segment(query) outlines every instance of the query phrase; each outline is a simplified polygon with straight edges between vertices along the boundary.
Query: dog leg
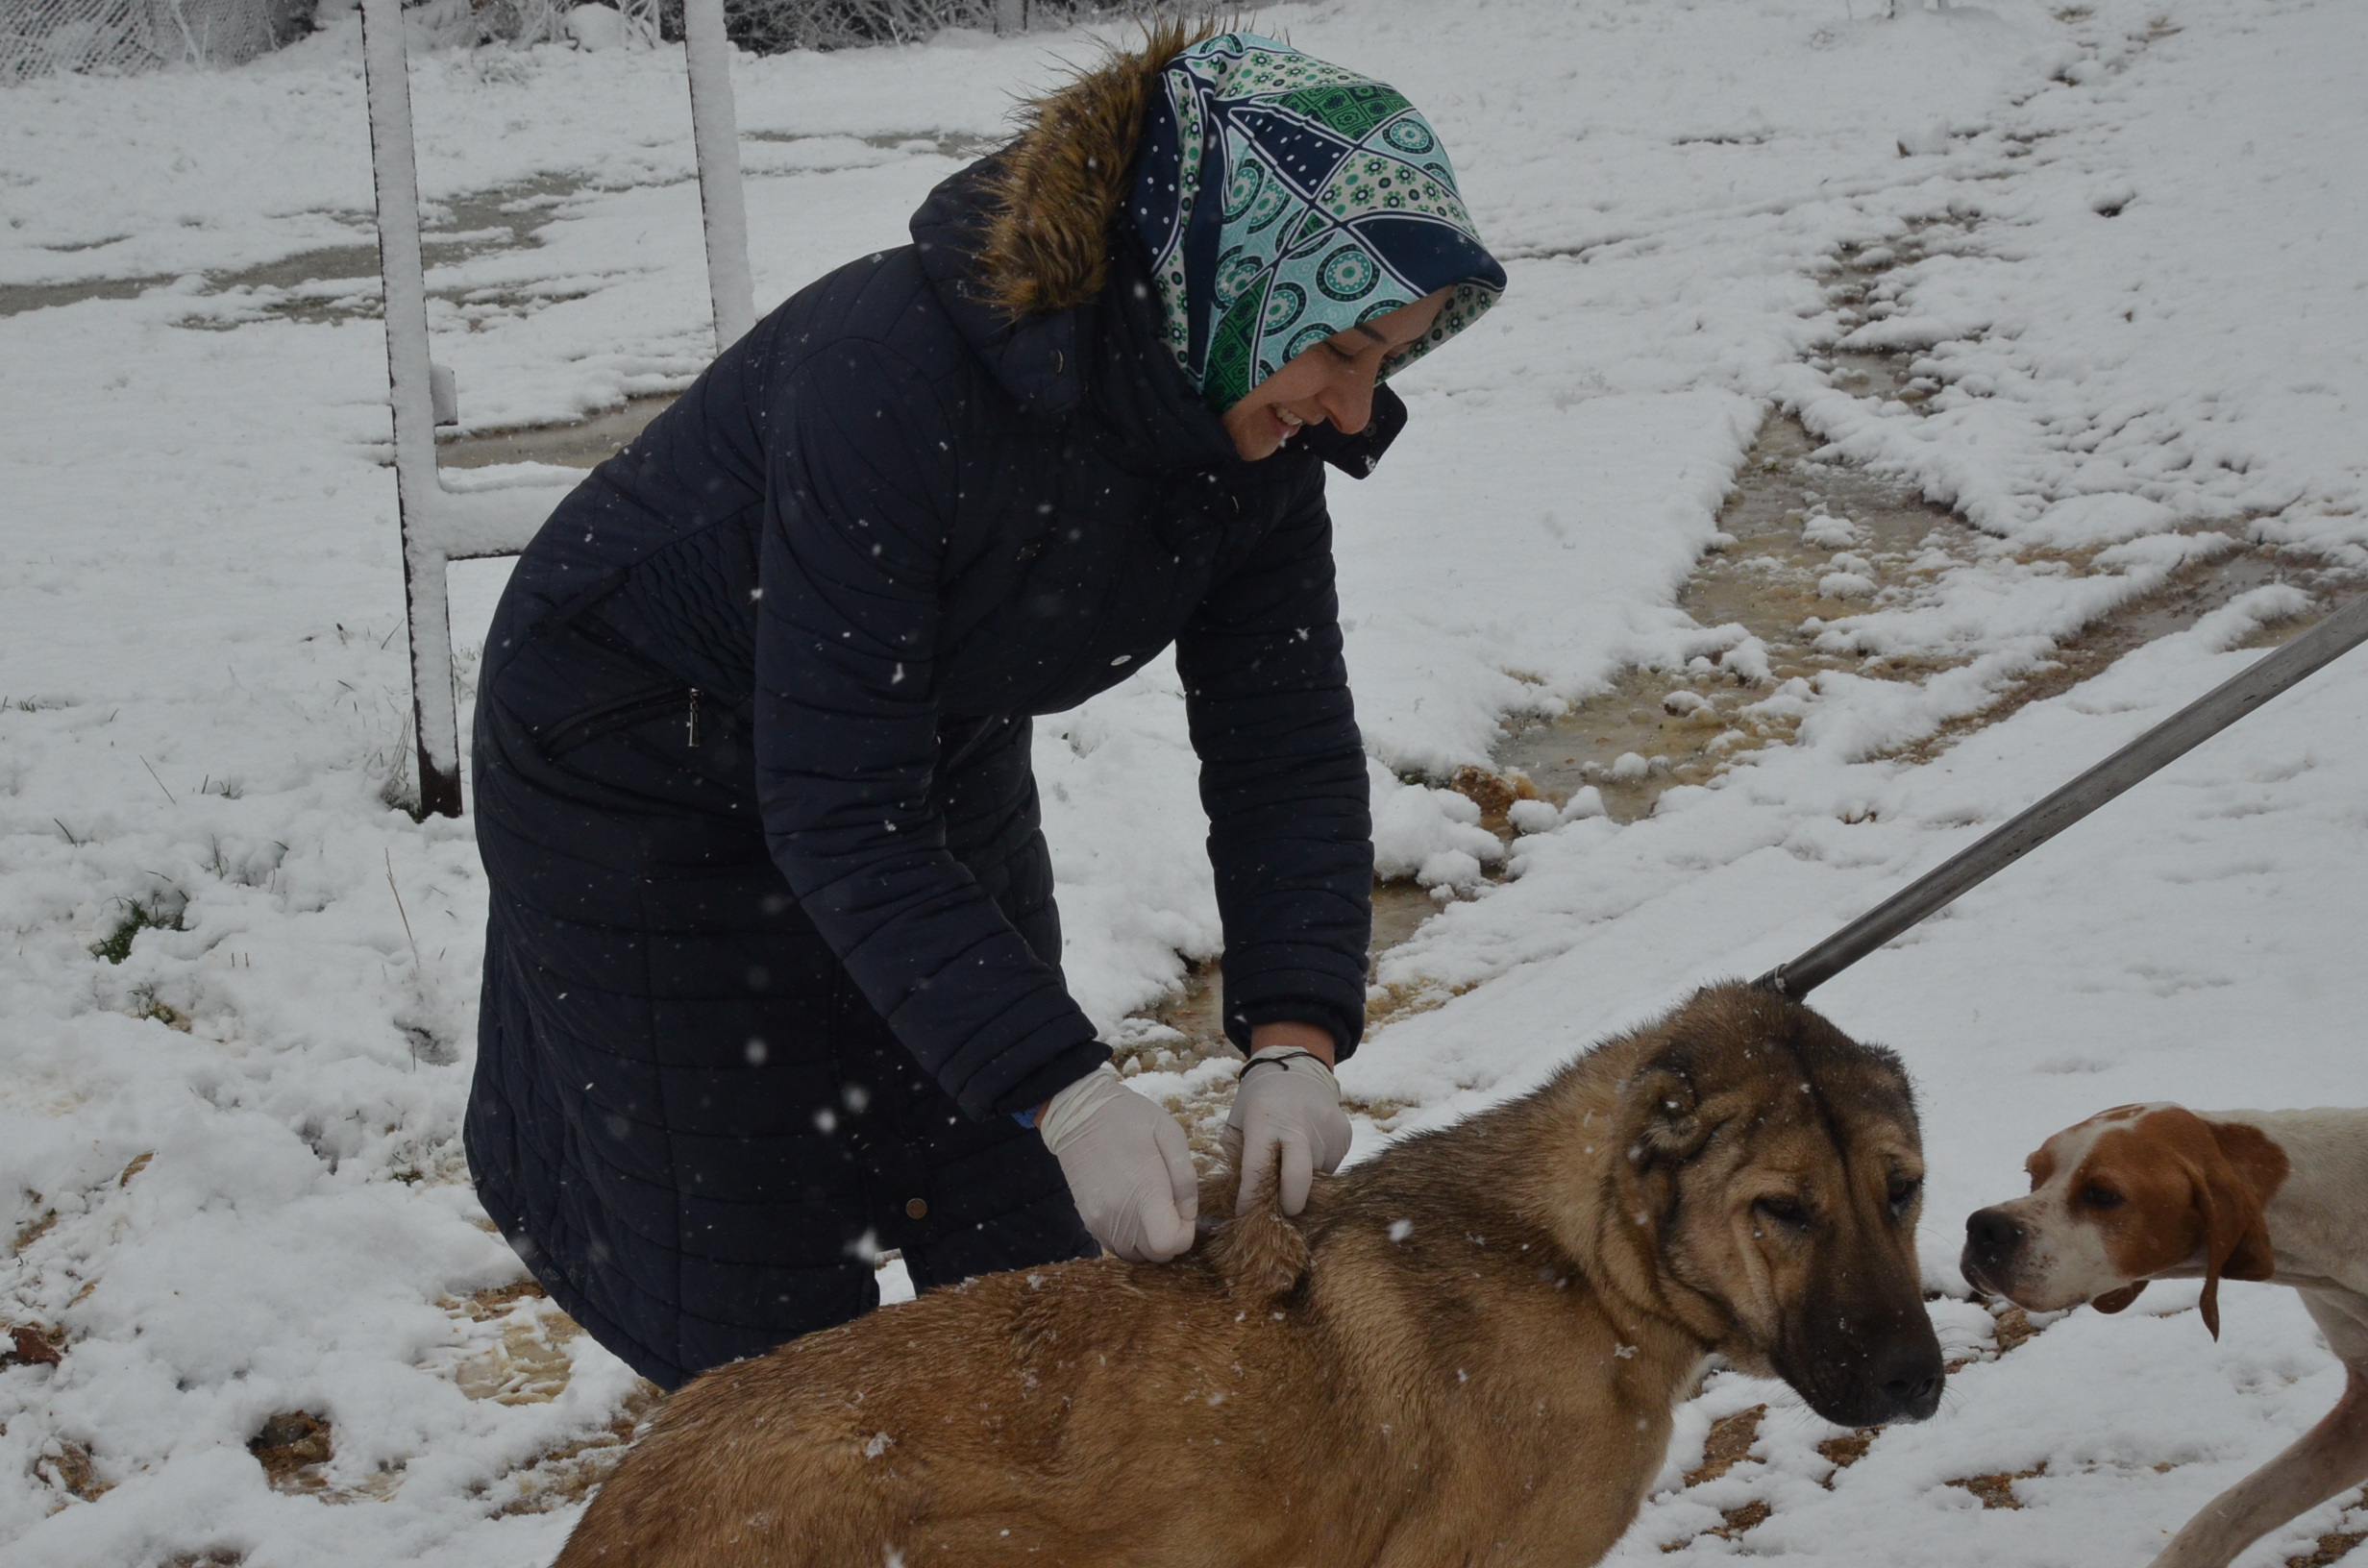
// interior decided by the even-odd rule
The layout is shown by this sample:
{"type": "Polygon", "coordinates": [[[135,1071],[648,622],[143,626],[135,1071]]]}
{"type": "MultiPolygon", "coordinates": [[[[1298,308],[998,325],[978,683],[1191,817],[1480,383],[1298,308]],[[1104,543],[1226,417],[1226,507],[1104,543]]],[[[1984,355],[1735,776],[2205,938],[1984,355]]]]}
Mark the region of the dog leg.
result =
{"type": "Polygon", "coordinates": [[[2154,1561],[2151,1568],[2222,1568],[2259,1536],[2368,1477],[2368,1363],[2348,1363],[2346,1389],[2336,1405],[2312,1430],[2260,1469],[2219,1496],[2199,1512],[2154,1561]]]}

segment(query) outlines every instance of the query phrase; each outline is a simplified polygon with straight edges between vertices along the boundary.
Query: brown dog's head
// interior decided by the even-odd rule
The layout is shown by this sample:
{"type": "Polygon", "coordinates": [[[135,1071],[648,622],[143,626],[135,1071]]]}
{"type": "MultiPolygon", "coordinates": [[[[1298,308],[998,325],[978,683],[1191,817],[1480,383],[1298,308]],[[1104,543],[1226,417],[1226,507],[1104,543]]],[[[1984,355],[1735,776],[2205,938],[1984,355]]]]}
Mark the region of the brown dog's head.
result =
{"type": "Polygon", "coordinates": [[[1619,1221],[1649,1237],[1658,1288],[1673,1302],[1692,1298],[1707,1339],[1743,1369],[1783,1377],[1825,1418],[1854,1427],[1930,1416],[1943,1388],[1940,1350],[1921,1295],[1914,1245],[1923,1174],[1918,1123],[1908,1077],[1890,1052],[1859,1044],[1801,1004],[1736,983],[1709,988],[1635,1041],[1636,1057],[1618,1093],[1627,1157],[1616,1166],[1619,1221]]]}
{"type": "Polygon", "coordinates": [[[2214,1338],[2218,1335],[2217,1284],[2221,1278],[2270,1279],[2275,1265],[2261,1211],[2287,1172],[2284,1153],[2258,1129],[2240,1122],[2214,1123],[2174,1104],[2118,1107],[2054,1135],[2026,1162],[2033,1188],[2027,1196],[1972,1213],[1961,1266],[1969,1284],[2031,1310],[2055,1311],[2091,1302],[2102,1311],[2119,1311],[2137,1296],[2149,1277],[2176,1269],[2199,1269],[2206,1281],[2200,1311],[2214,1338]]]}

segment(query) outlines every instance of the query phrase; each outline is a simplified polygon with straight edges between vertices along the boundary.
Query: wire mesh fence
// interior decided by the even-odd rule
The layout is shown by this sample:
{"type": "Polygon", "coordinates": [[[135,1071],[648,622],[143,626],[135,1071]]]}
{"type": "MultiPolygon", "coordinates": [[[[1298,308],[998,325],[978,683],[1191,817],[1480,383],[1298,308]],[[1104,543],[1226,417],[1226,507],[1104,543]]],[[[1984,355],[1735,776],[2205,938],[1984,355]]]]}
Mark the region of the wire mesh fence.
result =
{"type": "MultiPolygon", "coordinates": [[[[920,41],[948,27],[1007,32],[1032,27],[1061,27],[1087,20],[1139,16],[1178,8],[1169,0],[724,0],[728,34],[738,48],[764,55],[801,49],[824,50],[920,41]]],[[[666,39],[681,37],[682,0],[658,0],[659,24],[666,39]]]]}
{"type": "MultiPolygon", "coordinates": [[[[0,85],[57,72],[125,74],[169,65],[224,66],[241,63],[310,32],[319,0],[0,0],[0,85]]],[[[1002,32],[1149,14],[1177,8],[1174,0],[726,0],[727,30],[735,46],[763,54],[921,41],[947,28],[1002,32]]],[[[428,37],[446,44],[568,42],[585,30],[569,19],[583,0],[406,0],[428,37]]],[[[682,0],[605,0],[620,15],[626,39],[678,41],[682,36],[682,0]]]]}
{"type": "Polygon", "coordinates": [[[0,0],[0,84],[56,72],[132,73],[168,64],[225,65],[240,63],[276,47],[306,30],[301,0],[0,0]]]}

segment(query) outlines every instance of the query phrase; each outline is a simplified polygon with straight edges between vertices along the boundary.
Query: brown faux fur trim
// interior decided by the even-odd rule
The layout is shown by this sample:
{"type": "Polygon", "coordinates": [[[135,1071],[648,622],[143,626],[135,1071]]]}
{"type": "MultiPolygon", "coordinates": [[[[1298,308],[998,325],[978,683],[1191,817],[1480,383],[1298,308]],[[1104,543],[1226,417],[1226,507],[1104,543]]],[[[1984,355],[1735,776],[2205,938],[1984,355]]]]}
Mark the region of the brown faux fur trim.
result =
{"type": "Polygon", "coordinates": [[[1020,135],[1003,155],[988,185],[989,219],[977,257],[981,294],[1015,319],[1073,307],[1098,296],[1106,282],[1113,228],[1129,194],[1129,175],[1148,105],[1161,71],[1179,52],[1222,31],[1213,13],[1195,21],[1168,17],[1147,26],[1142,43],[1131,50],[1113,49],[1104,61],[1020,109],[1020,135]]]}

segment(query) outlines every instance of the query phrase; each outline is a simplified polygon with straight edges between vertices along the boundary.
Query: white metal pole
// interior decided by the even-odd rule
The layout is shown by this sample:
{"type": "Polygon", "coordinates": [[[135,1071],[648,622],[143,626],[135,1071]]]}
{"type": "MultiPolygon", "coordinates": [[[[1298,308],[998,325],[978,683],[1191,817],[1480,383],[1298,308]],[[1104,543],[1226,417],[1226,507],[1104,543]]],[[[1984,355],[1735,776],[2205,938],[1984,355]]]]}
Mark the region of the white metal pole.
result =
{"type": "Polygon", "coordinates": [[[719,354],[745,335],[756,323],[730,70],[731,46],[727,36],[722,0],[684,0],[685,47],[696,155],[701,187],[716,349],[719,354]]]}
{"type": "Polygon", "coordinates": [[[383,320],[390,381],[396,479],[404,555],[422,814],[459,815],[460,800],[456,710],[453,688],[443,543],[430,524],[440,493],[434,445],[434,413],[420,230],[419,199],[401,0],[362,0],[365,83],[371,128],[383,296],[383,320]]]}

